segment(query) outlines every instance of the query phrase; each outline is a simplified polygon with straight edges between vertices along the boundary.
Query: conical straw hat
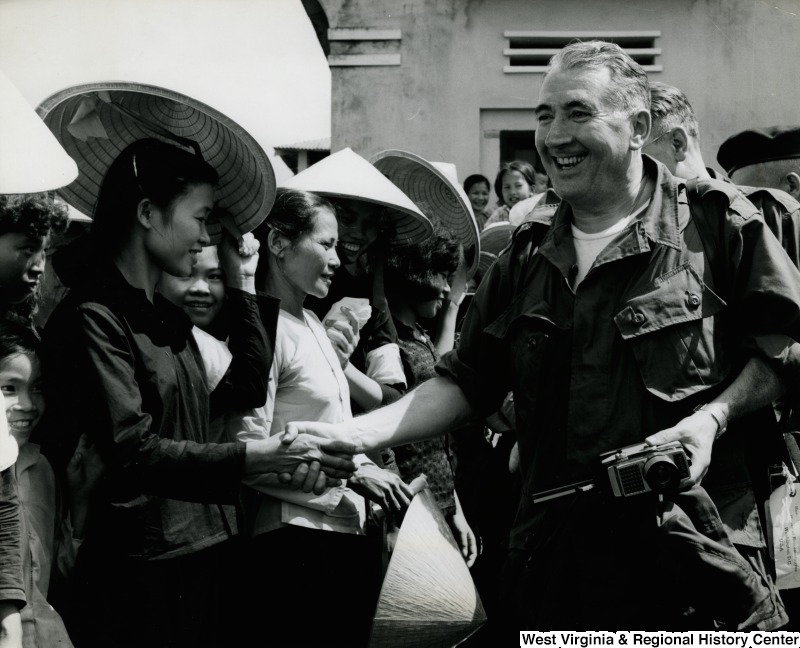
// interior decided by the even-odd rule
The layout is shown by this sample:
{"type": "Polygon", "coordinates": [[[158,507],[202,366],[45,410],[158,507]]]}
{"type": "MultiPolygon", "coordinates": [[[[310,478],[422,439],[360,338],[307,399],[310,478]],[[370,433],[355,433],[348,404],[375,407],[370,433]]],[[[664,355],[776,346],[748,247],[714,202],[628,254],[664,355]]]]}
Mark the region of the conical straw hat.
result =
{"type": "Polygon", "coordinates": [[[477,269],[480,247],[477,224],[468,198],[455,177],[420,156],[401,150],[385,150],[372,157],[372,163],[408,196],[432,222],[437,222],[450,231],[462,243],[467,261],[467,276],[471,277],[477,269]]]}
{"type": "Polygon", "coordinates": [[[476,280],[481,280],[486,274],[492,265],[497,259],[497,255],[491,253],[484,250],[481,250],[479,259],[478,268],[475,274],[476,280]]]}
{"type": "Polygon", "coordinates": [[[417,647],[433,648],[454,646],[466,639],[486,622],[486,614],[463,557],[441,512],[433,499],[430,490],[426,489],[416,495],[405,515],[383,583],[375,615],[369,644],[370,648],[417,647]]]}
{"type": "MultiPolygon", "coordinates": [[[[102,181],[112,161],[130,144],[138,140],[152,137],[199,154],[217,171],[220,179],[215,189],[215,202],[222,212],[225,226],[236,236],[251,231],[266,218],[274,202],[276,185],[272,167],[266,154],[257,142],[239,125],[209,106],[190,97],[160,87],[122,82],[103,82],[69,88],[46,99],[39,107],[39,113],[70,155],[77,161],[80,172],[78,179],[58,192],[64,200],[85,214],[93,214],[102,181]]],[[[221,233],[221,224],[211,222],[208,231],[216,241],[221,233]]]]}
{"type": "Polygon", "coordinates": [[[484,228],[480,235],[481,247],[481,251],[485,251],[497,256],[510,244],[513,234],[517,226],[507,222],[500,222],[491,224],[484,228]]]}
{"type": "Polygon", "coordinates": [[[57,189],[73,181],[78,176],[78,169],[76,165],[11,81],[0,70],[0,194],[35,193],[57,189]]]}
{"type": "Polygon", "coordinates": [[[330,198],[352,199],[370,202],[387,208],[394,227],[395,234],[391,242],[397,246],[419,243],[430,235],[433,229],[430,221],[408,196],[376,169],[372,164],[349,148],[345,148],[323,159],[282,183],[282,187],[308,191],[330,198]]]}

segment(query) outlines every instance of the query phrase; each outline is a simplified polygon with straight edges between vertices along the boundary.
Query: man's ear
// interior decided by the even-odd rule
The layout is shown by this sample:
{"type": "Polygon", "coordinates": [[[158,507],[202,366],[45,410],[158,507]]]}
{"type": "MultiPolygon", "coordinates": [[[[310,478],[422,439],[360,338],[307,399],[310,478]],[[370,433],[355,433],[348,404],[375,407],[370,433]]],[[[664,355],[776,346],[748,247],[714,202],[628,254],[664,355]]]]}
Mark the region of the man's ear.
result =
{"type": "Polygon", "coordinates": [[[685,160],[688,154],[689,138],[685,129],[681,126],[677,126],[671,130],[669,137],[670,145],[676,162],[681,162],[685,160]]]}
{"type": "Polygon", "coordinates": [[[282,258],[284,251],[288,246],[289,242],[287,238],[274,229],[270,229],[267,239],[267,243],[270,253],[278,258],[282,258]]]}
{"type": "Polygon", "coordinates": [[[641,150],[647,141],[651,131],[651,116],[649,111],[645,110],[637,110],[631,117],[632,133],[630,150],[641,150]]]}
{"type": "Polygon", "coordinates": [[[137,221],[144,229],[149,230],[153,228],[153,220],[155,212],[154,206],[149,199],[145,198],[140,201],[137,206],[137,221]]]}
{"type": "Polygon", "coordinates": [[[784,180],[788,186],[787,192],[795,198],[795,199],[800,201],[800,175],[794,172],[790,172],[785,176],[784,180]]]}

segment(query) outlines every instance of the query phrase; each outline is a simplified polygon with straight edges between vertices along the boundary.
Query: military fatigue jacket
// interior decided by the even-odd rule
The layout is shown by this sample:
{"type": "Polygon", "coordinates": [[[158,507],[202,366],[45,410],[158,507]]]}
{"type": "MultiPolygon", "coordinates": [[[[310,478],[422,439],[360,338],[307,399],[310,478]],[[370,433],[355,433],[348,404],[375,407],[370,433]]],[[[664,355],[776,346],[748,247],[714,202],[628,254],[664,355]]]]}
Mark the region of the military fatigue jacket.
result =
{"type": "MultiPolygon", "coordinates": [[[[688,208],[682,183],[662,165],[645,157],[645,170],[656,182],[650,205],[601,252],[576,290],[571,285],[577,270],[571,231],[571,207],[565,202],[553,204],[551,195],[533,214],[532,220],[521,227],[509,251],[501,256],[484,278],[467,315],[457,349],[443,358],[437,370],[458,382],[471,404],[484,416],[499,408],[507,391],[514,390],[524,492],[511,544],[525,536],[532,493],[597,476],[599,454],[640,441],[654,432],[672,426],[730,383],[751,354],[761,357],[790,379],[796,374],[800,331],[800,275],[755,208],[727,184],[708,180],[700,211],[718,234],[715,244],[724,274],[724,290],[715,286],[713,271],[704,254],[704,243],[688,208]]],[[[734,424],[715,446],[712,467],[704,484],[710,489],[740,488],[747,480],[740,432],[734,424]]],[[[746,511],[740,526],[753,523],[746,511]]]]}

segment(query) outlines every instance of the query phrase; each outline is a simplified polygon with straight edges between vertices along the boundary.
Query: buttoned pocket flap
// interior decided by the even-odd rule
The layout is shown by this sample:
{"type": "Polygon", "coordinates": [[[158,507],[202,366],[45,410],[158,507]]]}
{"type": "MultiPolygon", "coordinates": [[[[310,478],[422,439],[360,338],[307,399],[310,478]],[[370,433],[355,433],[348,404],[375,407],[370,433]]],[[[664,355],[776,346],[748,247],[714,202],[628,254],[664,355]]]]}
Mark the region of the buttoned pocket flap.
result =
{"type": "Polygon", "coordinates": [[[613,319],[624,340],[660,330],[675,325],[703,319],[717,314],[726,306],[726,302],[704,284],[694,268],[687,263],[656,279],[650,291],[634,296],[628,300],[623,308],[613,319]]]}

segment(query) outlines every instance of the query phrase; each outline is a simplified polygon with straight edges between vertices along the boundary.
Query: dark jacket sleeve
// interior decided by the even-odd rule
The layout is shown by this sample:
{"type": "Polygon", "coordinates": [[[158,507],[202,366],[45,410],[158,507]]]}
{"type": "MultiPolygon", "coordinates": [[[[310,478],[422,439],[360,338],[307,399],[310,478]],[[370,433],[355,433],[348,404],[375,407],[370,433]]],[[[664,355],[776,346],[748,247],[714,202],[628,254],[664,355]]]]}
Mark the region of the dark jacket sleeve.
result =
{"type": "Polygon", "coordinates": [[[227,411],[260,407],[265,404],[267,396],[267,385],[273,358],[280,300],[264,294],[253,295],[236,289],[228,289],[228,313],[229,331],[228,346],[232,355],[231,365],[225,377],[212,393],[210,405],[212,419],[227,411]]]}
{"type": "Polygon", "coordinates": [[[800,273],[764,220],[743,197],[732,201],[727,215],[724,242],[729,274],[727,292],[732,314],[731,323],[735,334],[744,348],[765,360],[784,380],[788,386],[796,387],[800,382],[800,311],[800,273]]]}
{"type": "Polygon", "coordinates": [[[181,500],[205,502],[230,501],[237,489],[243,472],[245,448],[243,443],[214,444],[160,437],[151,430],[152,416],[143,410],[141,387],[137,382],[133,349],[120,322],[103,307],[85,304],[77,308],[71,316],[60,321],[61,330],[52,336],[44,335],[45,362],[45,393],[53,407],[47,408],[62,420],[49,425],[50,429],[60,427],[63,438],[57,457],[62,471],[74,449],[81,432],[85,431],[96,444],[105,461],[120,469],[119,478],[133,491],[181,500]],[[64,426],[70,434],[64,436],[64,426]]]}

